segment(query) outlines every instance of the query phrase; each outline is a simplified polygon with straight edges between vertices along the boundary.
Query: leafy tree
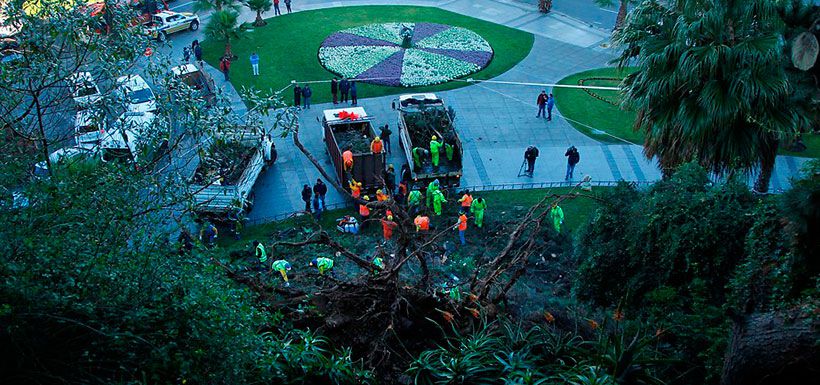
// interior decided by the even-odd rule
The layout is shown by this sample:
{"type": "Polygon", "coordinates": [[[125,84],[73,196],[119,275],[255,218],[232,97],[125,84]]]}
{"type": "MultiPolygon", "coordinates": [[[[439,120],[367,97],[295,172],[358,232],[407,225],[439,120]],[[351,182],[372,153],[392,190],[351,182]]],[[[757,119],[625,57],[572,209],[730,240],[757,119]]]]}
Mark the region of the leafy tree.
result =
{"type": "Polygon", "coordinates": [[[658,156],[664,175],[669,176],[680,164],[695,160],[712,172],[720,174],[760,171],[755,187],[757,191],[767,191],[779,142],[793,137],[797,129],[795,108],[789,100],[792,90],[783,65],[782,22],[774,2],[764,0],[742,1],[721,0],[712,2],[675,1],[668,3],[650,1],[642,3],[633,11],[626,25],[615,34],[615,39],[624,49],[618,61],[619,66],[625,66],[635,61],[639,70],[624,80],[625,103],[638,112],[635,128],[645,131],[645,154],[650,157],[658,156]]]}
{"type": "Polygon", "coordinates": [[[231,49],[231,41],[242,38],[248,27],[248,23],[239,23],[238,18],[238,12],[230,10],[222,10],[214,12],[205,28],[204,32],[207,37],[225,43],[225,55],[228,57],[233,57],[231,49]]]}
{"type": "Polygon", "coordinates": [[[256,18],[253,24],[255,26],[263,26],[268,23],[262,18],[262,13],[270,11],[272,4],[272,0],[248,0],[244,3],[249,9],[256,12],[256,18]]]}
{"type": "Polygon", "coordinates": [[[604,7],[611,8],[618,4],[618,12],[616,18],[616,22],[613,30],[617,30],[622,27],[627,15],[628,6],[633,5],[638,2],[634,0],[594,0],[595,4],[599,6],[604,7]]]}

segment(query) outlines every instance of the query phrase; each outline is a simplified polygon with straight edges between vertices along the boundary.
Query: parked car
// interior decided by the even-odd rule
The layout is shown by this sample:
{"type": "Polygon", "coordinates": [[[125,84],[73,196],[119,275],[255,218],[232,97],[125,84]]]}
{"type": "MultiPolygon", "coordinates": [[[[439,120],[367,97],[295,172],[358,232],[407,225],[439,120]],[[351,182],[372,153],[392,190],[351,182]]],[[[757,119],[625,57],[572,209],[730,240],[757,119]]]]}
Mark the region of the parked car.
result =
{"type": "Polygon", "coordinates": [[[155,95],[145,80],[139,75],[128,75],[117,78],[117,84],[118,88],[117,93],[124,102],[126,107],[129,112],[151,112],[156,111],[156,104],[155,95]]]}
{"type": "MultiPolygon", "coordinates": [[[[52,167],[72,165],[75,162],[96,159],[99,155],[95,147],[67,147],[56,150],[49,155],[49,161],[52,167]]],[[[43,161],[36,163],[33,168],[33,172],[34,176],[44,178],[49,176],[48,164],[44,159],[43,161]]]]}
{"type": "Polygon", "coordinates": [[[171,11],[164,11],[153,15],[151,22],[148,26],[147,30],[151,36],[159,41],[165,41],[168,35],[178,32],[188,30],[194,31],[198,30],[200,23],[199,17],[195,14],[185,12],[179,13],[171,11]]]}
{"type": "Polygon", "coordinates": [[[75,141],[76,145],[81,147],[86,146],[91,146],[99,144],[101,138],[106,132],[106,124],[104,114],[100,110],[91,108],[78,111],[76,115],[74,128],[75,132],[75,141]]]}
{"type": "Polygon", "coordinates": [[[103,97],[98,87],[90,72],[79,72],[72,75],[69,79],[72,97],[76,104],[78,109],[83,109],[88,108],[99,101],[103,97]]]}
{"type": "Polygon", "coordinates": [[[126,112],[117,119],[100,139],[99,146],[101,150],[101,157],[104,162],[115,161],[132,161],[137,159],[140,154],[140,145],[142,140],[150,137],[155,130],[154,125],[157,116],[150,112],[126,112]]]}

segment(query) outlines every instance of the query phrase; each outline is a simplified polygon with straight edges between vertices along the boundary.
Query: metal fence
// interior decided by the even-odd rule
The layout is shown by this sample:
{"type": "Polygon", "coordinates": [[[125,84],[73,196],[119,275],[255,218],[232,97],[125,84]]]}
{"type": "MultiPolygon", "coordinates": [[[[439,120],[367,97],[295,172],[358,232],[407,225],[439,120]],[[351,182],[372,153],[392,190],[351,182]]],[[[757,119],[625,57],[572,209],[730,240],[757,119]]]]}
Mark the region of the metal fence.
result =
{"type": "MultiPolygon", "coordinates": [[[[467,189],[474,192],[503,191],[537,189],[558,188],[575,187],[579,182],[559,181],[561,182],[542,182],[520,183],[511,183],[488,185],[462,186],[454,189],[459,190],[463,190],[467,189]]],[[[255,225],[278,221],[307,214],[303,211],[297,211],[293,212],[285,213],[249,220],[245,221],[247,225],[255,225]]],[[[350,200],[326,205],[326,210],[331,210],[354,207],[354,203],[350,200]]],[[[590,181],[592,187],[613,187],[620,183],[619,181],[590,181]]],[[[644,181],[642,182],[626,182],[639,188],[650,186],[653,182],[644,181]]]]}

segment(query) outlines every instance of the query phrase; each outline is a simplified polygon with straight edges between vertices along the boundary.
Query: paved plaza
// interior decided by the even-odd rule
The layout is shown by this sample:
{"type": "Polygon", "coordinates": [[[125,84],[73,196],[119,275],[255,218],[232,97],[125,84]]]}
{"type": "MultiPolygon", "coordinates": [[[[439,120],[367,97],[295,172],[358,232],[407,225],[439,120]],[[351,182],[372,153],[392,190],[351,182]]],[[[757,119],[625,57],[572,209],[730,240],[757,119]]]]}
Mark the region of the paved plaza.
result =
{"type": "MultiPolygon", "coordinates": [[[[575,171],[575,181],[588,174],[596,181],[656,181],[661,177],[656,163],[646,159],[639,144],[626,143],[602,143],[588,137],[576,130],[555,110],[551,123],[536,117],[535,99],[538,93],[547,87],[532,85],[515,85],[484,82],[449,91],[436,92],[438,96],[456,110],[456,126],[464,145],[464,175],[461,186],[484,186],[519,183],[563,182],[566,163],[564,152],[572,144],[580,150],[581,160],[575,171]],[[530,145],[536,145],[540,150],[533,178],[518,176],[525,148],[530,145]]],[[[609,27],[603,14],[592,13],[593,21],[562,13],[560,8],[548,15],[539,14],[531,3],[506,0],[460,0],[428,1],[408,0],[401,5],[433,6],[530,32],[536,35],[533,48],[527,57],[510,70],[491,80],[496,81],[547,84],[555,83],[567,75],[589,69],[607,66],[614,53],[608,49],[609,31],[595,26],[609,27]]],[[[262,173],[255,187],[256,205],[249,215],[251,223],[271,220],[297,211],[305,206],[299,195],[302,184],[314,184],[319,174],[313,165],[292,143],[292,138],[276,138],[279,157],[275,165],[262,173]]],[[[398,146],[397,115],[391,108],[392,96],[373,98],[360,94],[359,104],[373,117],[375,126],[389,124],[394,133],[392,140],[393,151],[388,160],[398,170],[407,161],[398,146]]],[[[317,120],[323,109],[334,108],[331,103],[315,105],[300,114],[300,138],[307,148],[331,171],[332,167],[321,136],[321,126],[317,120]]],[[[777,191],[788,187],[789,179],[798,173],[805,158],[779,156],[771,184],[771,191],[777,191]]],[[[350,5],[395,4],[391,1],[356,0],[342,1],[314,1],[294,1],[294,11],[350,5]]],[[[244,106],[230,83],[225,83],[216,69],[210,68],[219,84],[230,94],[235,108],[243,112],[244,106]]],[[[328,205],[339,205],[345,202],[343,197],[331,189],[328,195],[328,205]]],[[[329,93],[329,85],[321,83],[312,86],[314,93],[329,93]]],[[[191,35],[173,42],[177,48],[201,35],[191,35]]],[[[292,92],[289,88],[282,93],[286,101],[292,102],[292,92]]],[[[255,15],[244,9],[242,17],[250,21],[255,15]]],[[[294,79],[298,81],[325,80],[321,79],[294,79]]]]}

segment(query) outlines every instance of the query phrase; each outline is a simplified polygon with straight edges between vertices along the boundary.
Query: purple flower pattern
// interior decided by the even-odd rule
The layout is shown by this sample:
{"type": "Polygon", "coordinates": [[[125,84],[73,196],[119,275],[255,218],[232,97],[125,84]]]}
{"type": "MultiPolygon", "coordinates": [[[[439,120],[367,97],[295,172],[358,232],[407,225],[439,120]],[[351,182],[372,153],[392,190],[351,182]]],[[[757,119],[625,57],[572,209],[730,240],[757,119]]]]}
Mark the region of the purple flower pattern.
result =
{"type": "MultiPolygon", "coordinates": [[[[415,84],[402,84],[402,70],[424,68],[416,65],[405,66],[405,60],[413,60],[420,55],[405,56],[405,52],[411,50],[419,50],[448,57],[475,65],[475,72],[485,68],[493,57],[493,51],[466,50],[454,49],[452,42],[448,42],[448,48],[436,48],[432,41],[428,41],[424,48],[413,48],[405,49],[392,42],[368,36],[351,33],[351,29],[336,32],[327,37],[320,47],[371,46],[396,47],[400,50],[355,76],[354,79],[370,79],[361,81],[369,83],[390,86],[403,86],[408,87],[433,84],[444,82],[452,79],[443,79],[439,76],[426,76],[422,74],[414,74],[417,76],[405,76],[404,79],[415,79],[415,84]]],[[[453,31],[451,26],[433,23],[415,23],[412,43],[415,45],[427,38],[449,30],[453,31]]],[[[330,72],[339,73],[327,65],[331,63],[322,63],[330,72]]],[[[351,57],[345,60],[364,60],[361,58],[351,57]]],[[[463,72],[455,75],[464,77],[463,72]]],[[[475,38],[482,40],[476,33],[475,38]]],[[[445,40],[439,36],[438,41],[445,40]]]]}

